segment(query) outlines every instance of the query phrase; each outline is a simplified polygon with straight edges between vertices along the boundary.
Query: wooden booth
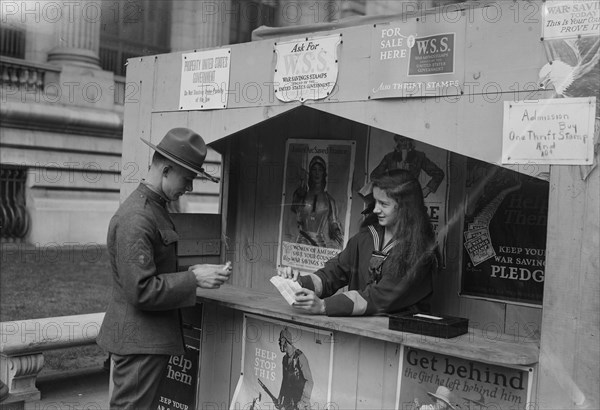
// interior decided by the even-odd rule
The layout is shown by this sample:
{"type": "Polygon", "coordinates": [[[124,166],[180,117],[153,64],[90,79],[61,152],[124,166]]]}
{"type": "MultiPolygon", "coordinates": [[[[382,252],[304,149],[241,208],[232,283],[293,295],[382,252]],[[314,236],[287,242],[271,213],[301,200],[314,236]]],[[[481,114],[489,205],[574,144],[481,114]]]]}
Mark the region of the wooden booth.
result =
{"type": "MultiPolygon", "coordinates": [[[[598,34],[569,24],[569,18],[598,18],[597,1],[540,2],[469,2],[432,10],[291,28],[260,28],[249,43],[130,59],[127,71],[128,96],[125,107],[123,163],[148,167],[152,152],[139,137],[157,143],[171,127],[185,126],[197,131],[222,158],[221,166],[207,170],[221,175],[219,215],[178,214],[181,267],[204,261],[233,261],[232,283],[217,290],[198,290],[198,307],[184,312],[198,364],[192,380],[182,373],[191,368],[174,359],[179,378],[194,388],[196,409],[274,409],[283,388],[279,335],[286,331],[310,365],[312,409],[417,409],[442,397],[460,409],[538,409],[599,408],[599,380],[599,177],[595,94],[569,93],[549,72],[560,64],[588,63],[589,75],[598,76],[598,34]],[[434,313],[469,319],[469,333],[448,339],[388,329],[388,317],[332,317],[307,315],[291,307],[270,282],[280,264],[311,271],[337,252],[343,243],[301,244],[290,202],[311,160],[318,156],[327,164],[328,194],[334,198],[344,243],[359,229],[365,204],[359,193],[388,153],[395,151],[395,134],[412,138],[412,148],[439,170],[436,177],[423,164],[419,178],[432,191],[424,198],[440,246],[443,262],[434,284],[434,313]]],[[[190,407],[175,396],[158,404],[165,409],[190,407]]],[[[137,187],[137,179],[124,177],[121,200],[137,187]]],[[[209,182],[197,180],[196,190],[215,189],[209,182]]]]}

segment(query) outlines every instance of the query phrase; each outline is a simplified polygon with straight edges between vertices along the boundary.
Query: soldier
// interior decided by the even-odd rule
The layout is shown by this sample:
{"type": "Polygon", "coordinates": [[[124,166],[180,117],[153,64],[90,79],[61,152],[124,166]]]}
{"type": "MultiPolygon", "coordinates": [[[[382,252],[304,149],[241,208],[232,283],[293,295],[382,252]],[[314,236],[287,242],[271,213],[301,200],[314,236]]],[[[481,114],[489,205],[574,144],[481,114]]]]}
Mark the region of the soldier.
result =
{"type": "Polygon", "coordinates": [[[280,333],[279,342],[280,351],[285,353],[282,360],[282,381],[277,406],[280,410],[297,410],[310,409],[310,399],[314,382],[307,359],[303,352],[293,346],[291,334],[287,327],[284,327],[280,333]]]}

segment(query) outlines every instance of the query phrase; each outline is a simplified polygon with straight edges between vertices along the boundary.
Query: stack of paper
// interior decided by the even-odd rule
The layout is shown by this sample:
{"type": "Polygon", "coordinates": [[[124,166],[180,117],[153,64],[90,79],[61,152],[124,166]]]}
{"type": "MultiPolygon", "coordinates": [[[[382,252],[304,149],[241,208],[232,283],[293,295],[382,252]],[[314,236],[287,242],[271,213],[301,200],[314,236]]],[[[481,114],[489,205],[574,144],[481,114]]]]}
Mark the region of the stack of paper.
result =
{"type": "Polygon", "coordinates": [[[291,279],[287,279],[280,276],[273,276],[270,280],[289,304],[293,304],[295,301],[295,293],[303,288],[295,281],[291,279]]]}

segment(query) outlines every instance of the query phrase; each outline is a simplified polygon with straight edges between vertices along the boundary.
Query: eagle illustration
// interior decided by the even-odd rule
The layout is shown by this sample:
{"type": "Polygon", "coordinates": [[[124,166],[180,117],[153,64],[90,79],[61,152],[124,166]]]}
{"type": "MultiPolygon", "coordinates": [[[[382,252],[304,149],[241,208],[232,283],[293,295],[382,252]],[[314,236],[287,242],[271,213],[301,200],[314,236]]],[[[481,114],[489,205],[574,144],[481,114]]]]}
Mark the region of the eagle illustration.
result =
{"type": "MultiPolygon", "coordinates": [[[[542,67],[539,73],[539,84],[542,89],[554,88],[557,98],[566,97],[591,97],[595,96],[600,99],[600,39],[596,36],[562,40],[557,43],[553,43],[550,47],[553,60],[542,67]]],[[[600,117],[600,100],[596,106],[596,117],[600,117]]]]}

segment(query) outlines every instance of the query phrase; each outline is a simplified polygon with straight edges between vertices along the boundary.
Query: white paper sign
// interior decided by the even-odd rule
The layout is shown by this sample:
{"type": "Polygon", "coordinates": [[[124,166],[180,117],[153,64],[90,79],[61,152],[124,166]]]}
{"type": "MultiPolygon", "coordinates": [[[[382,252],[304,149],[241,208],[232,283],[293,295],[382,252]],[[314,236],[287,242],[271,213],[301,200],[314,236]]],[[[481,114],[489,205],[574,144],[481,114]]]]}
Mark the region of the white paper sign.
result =
{"type": "Polygon", "coordinates": [[[274,77],[275,94],[280,101],[288,102],[293,101],[317,100],[327,97],[332,91],[337,81],[338,69],[337,47],[341,40],[341,34],[327,36],[298,39],[274,44],[277,57],[277,62],[274,77]]]}
{"type": "Polygon", "coordinates": [[[595,96],[585,98],[568,98],[539,100],[535,102],[514,102],[506,101],[504,107],[502,164],[545,164],[588,165],[593,163],[593,143],[594,117],[596,101],[595,96]]]}
{"type": "Polygon", "coordinates": [[[230,48],[224,48],[184,54],[182,54],[182,65],[180,95],[179,106],[179,110],[193,110],[224,109],[227,105],[228,90],[230,67],[230,48]]]}
{"type": "Polygon", "coordinates": [[[575,38],[579,36],[592,35],[598,35],[600,28],[600,0],[548,0],[543,3],[542,22],[542,36],[544,39],[567,38],[575,38]]]}

